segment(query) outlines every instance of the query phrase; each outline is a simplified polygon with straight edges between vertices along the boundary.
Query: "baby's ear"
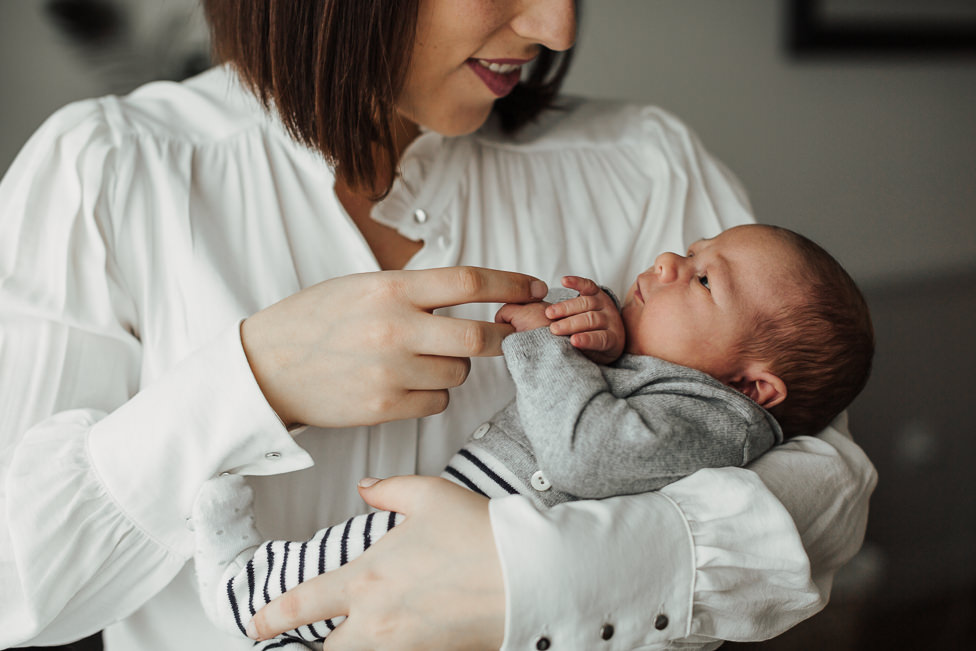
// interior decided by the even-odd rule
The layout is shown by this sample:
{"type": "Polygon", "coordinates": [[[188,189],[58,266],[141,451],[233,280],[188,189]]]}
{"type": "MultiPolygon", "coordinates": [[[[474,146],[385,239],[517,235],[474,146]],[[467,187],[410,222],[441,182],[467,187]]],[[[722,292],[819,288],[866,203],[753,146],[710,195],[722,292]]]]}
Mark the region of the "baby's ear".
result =
{"type": "Polygon", "coordinates": [[[787,387],[779,376],[767,370],[763,365],[756,363],[749,367],[741,377],[732,381],[729,386],[743,393],[755,402],[767,410],[783,402],[787,396],[787,387]]]}

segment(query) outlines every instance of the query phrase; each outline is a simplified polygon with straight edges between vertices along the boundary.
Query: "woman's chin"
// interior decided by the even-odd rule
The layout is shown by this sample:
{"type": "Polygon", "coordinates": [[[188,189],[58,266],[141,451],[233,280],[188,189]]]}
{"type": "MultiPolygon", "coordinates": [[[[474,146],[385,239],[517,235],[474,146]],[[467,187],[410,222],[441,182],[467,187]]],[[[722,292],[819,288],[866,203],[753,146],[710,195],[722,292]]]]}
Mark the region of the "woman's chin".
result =
{"type": "Polygon", "coordinates": [[[447,137],[463,136],[473,133],[483,126],[490,115],[494,103],[474,107],[458,108],[450,113],[438,116],[434,119],[421,123],[426,128],[447,137]]]}

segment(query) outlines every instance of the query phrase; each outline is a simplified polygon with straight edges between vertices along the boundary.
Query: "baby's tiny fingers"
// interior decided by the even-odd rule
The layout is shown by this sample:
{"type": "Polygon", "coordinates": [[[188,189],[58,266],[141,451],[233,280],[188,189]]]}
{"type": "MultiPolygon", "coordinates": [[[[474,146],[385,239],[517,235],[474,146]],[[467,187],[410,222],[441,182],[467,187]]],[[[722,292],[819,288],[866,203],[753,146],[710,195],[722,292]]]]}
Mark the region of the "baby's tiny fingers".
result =
{"type": "Polygon", "coordinates": [[[551,319],[559,319],[586,312],[600,309],[597,299],[592,296],[581,296],[560,302],[549,306],[546,310],[546,316],[551,319]]]}
{"type": "Polygon", "coordinates": [[[554,322],[550,327],[550,331],[554,334],[559,335],[568,335],[576,333],[581,333],[594,330],[605,329],[607,325],[606,315],[599,311],[586,311],[581,313],[572,315],[554,322]]]}
{"type": "Polygon", "coordinates": [[[599,286],[592,280],[584,277],[576,276],[564,276],[562,280],[563,286],[577,291],[584,296],[590,296],[598,294],[601,290],[599,286]]]}
{"type": "Polygon", "coordinates": [[[570,341],[574,347],[582,350],[601,351],[605,351],[611,349],[610,338],[607,330],[596,330],[580,333],[576,333],[571,336],[570,341]]]}
{"type": "Polygon", "coordinates": [[[517,311],[518,307],[516,304],[506,303],[496,312],[494,319],[494,323],[511,323],[511,321],[517,311]]]}

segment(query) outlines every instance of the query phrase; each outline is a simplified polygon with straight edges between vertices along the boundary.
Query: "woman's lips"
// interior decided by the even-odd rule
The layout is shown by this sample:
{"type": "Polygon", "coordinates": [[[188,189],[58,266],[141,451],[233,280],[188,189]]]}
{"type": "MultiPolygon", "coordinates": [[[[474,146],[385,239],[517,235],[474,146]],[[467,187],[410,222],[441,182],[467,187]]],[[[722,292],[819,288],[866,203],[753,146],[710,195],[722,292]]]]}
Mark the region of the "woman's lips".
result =
{"type": "Polygon", "coordinates": [[[496,97],[503,97],[509,94],[519,82],[521,74],[521,66],[528,62],[527,60],[513,59],[468,59],[466,63],[496,97]]]}

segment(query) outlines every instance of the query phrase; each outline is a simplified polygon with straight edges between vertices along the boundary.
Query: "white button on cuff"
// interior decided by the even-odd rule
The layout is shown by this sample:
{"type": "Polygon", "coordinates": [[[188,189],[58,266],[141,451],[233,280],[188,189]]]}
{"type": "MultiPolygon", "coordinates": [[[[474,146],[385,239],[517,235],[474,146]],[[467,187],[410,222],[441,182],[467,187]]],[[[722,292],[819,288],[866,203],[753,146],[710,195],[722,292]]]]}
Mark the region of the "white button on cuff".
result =
{"type": "Polygon", "coordinates": [[[490,423],[484,423],[478,427],[473,434],[471,438],[477,439],[481,439],[486,435],[490,428],[490,423]]]}
{"type": "Polygon", "coordinates": [[[194,525],[193,521],[191,517],[186,517],[185,522],[186,529],[193,533],[194,530],[194,525]]]}
{"type": "Polygon", "coordinates": [[[280,458],[282,456],[280,452],[276,451],[274,451],[266,453],[265,458],[269,460],[276,460],[280,458]]]}
{"type": "Polygon", "coordinates": [[[425,210],[419,208],[414,211],[413,216],[416,223],[421,224],[426,223],[428,219],[428,215],[425,210]]]}
{"type": "Polygon", "coordinates": [[[541,470],[534,473],[531,478],[531,484],[534,489],[541,492],[549,490],[551,487],[551,483],[541,470]]]}

